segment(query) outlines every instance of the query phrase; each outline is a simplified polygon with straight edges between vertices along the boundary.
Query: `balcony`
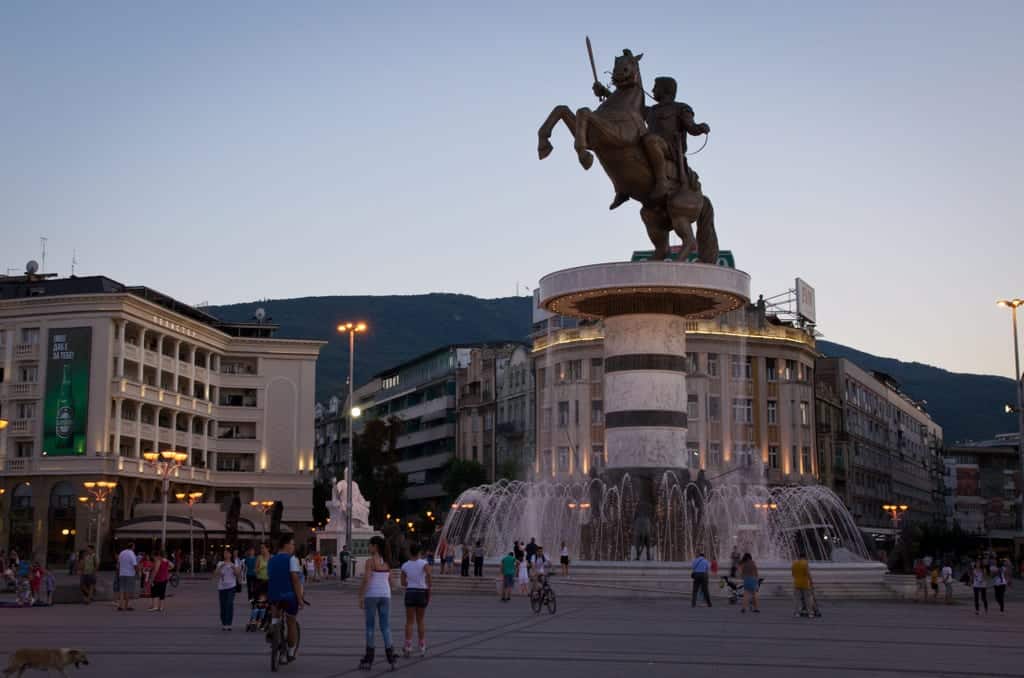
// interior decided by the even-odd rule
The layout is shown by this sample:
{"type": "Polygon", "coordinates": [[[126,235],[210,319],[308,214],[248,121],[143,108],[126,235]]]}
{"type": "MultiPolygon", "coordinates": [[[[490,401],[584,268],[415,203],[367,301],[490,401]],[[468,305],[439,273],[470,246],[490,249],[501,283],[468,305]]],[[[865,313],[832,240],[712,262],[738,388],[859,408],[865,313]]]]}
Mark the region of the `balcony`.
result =
{"type": "Polygon", "coordinates": [[[14,398],[37,398],[39,389],[38,383],[32,382],[21,382],[8,384],[8,396],[14,398]]]}
{"type": "Polygon", "coordinates": [[[10,473],[28,473],[32,468],[32,458],[7,458],[4,463],[4,471],[10,473]]]}
{"type": "Polygon", "coordinates": [[[510,438],[517,438],[525,435],[525,424],[520,421],[515,421],[511,422],[502,422],[497,425],[496,433],[499,435],[510,438]]]}
{"type": "Polygon", "coordinates": [[[36,423],[34,418],[27,418],[25,419],[16,419],[10,422],[9,430],[9,434],[13,436],[29,436],[34,434],[36,427],[36,423]]]}
{"type": "Polygon", "coordinates": [[[40,344],[36,343],[19,343],[14,345],[14,355],[15,359],[26,359],[38,357],[40,344]]]}
{"type": "Polygon", "coordinates": [[[118,343],[115,347],[115,355],[120,355],[125,358],[135,361],[139,361],[139,347],[129,343],[125,343],[123,352],[122,352],[118,343]]]}

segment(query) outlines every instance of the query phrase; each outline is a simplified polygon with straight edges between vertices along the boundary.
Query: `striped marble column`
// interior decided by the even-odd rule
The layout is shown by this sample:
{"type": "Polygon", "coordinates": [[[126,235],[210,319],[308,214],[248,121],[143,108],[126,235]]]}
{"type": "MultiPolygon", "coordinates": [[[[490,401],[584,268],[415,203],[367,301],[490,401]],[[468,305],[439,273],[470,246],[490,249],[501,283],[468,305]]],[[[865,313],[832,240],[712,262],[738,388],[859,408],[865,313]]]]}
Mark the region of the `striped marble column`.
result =
{"type": "Polygon", "coordinates": [[[608,316],[604,321],[604,373],[605,446],[609,468],[683,468],[688,462],[686,451],[687,415],[685,317],[650,312],[608,316]]]}

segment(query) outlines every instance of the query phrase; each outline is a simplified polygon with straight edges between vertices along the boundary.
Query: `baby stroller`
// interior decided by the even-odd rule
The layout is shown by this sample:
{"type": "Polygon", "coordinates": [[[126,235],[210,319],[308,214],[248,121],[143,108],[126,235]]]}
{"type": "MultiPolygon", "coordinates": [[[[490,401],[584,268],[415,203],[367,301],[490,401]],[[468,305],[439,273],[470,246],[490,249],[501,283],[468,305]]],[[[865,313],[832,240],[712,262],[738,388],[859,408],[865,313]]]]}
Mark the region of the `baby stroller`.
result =
{"type": "MultiPolygon", "coordinates": [[[[743,593],[743,587],[742,582],[733,582],[729,576],[721,576],[720,587],[723,589],[728,588],[728,601],[730,605],[736,604],[742,599],[743,593]]],[[[758,579],[758,589],[762,585],[765,580],[763,577],[758,579]]]]}
{"type": "Polygon", "coordinates": [[[270,626],[271,616],[269,613],[269,602],[263,597],[259,597],[253,600],[251,607],[251,613],[245,629],[248,632],[267,631],[270,626]]]}

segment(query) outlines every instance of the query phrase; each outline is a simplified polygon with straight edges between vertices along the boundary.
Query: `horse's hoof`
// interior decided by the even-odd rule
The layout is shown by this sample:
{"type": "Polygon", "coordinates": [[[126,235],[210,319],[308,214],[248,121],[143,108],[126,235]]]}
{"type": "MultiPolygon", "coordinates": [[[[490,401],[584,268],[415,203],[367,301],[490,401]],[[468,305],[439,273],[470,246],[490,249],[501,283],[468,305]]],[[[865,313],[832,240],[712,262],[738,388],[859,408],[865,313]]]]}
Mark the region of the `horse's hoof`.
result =
{"type": "Polygon", "coordinates": [[[588,151],[582,151],[578,153],[579,161],[582,166],[586,170],[588,170],[592,167],[594,158],[592,153],[588,151]]]}
{"type": "Polygon", "coordinates": [[[550,155],[553,150],[553,146],[548,140],[542,139],[538,145],[538,153],[539,159],[543,160],[550,155]]]}

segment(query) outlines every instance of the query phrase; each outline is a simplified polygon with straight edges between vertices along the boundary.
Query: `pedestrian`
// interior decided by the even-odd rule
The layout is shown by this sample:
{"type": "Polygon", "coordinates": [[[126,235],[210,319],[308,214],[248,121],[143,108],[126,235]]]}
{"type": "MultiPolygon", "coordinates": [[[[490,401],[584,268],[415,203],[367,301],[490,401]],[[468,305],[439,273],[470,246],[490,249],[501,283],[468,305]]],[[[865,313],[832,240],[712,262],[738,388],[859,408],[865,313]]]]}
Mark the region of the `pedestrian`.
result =
{"type": "Polygon", "coordinates": [[[1005,613],[1005,595],[1006,589],[1010,581],[1010,569],[1005,559],[1001,559],[993,569],[992,576],[994,593],[995,599],[999,607],[1001,613],[1005,613]]]}
{"type": "Polygon", "coordinates": [[[932,594],[933,602],[937,602],[939,591],[940,568],[937,562],[933,561],[929,576],[929,583],[932,594]]]}
{"type": "Polygon", "coordinates": [[[569,573],[569,563],[570,565],[569,551],[565,542],[561,542],[560,555],[560,562],[562,575],[566,577],[569,573]]]}
{"type": "Polygon", "coordinates": [[[137,575],[138,559],[134,551],[135,543],[130,541],[118,556],[117,582],[119,595],[117,611],[134,611],[131,603],[137,591],[137,575]]]}
{"type": "Polygon", "coordinates": [[[528,594],[529,576],[529,564],[524,558],[516,559],[516,579],[519,584],[520,594],[528,594]]]}
{"type": "Polygon", "coordinates": [[[794,616],[807,617],[812,613],[816,617],[821,617],[813,590],[813,581],[810,573],[808,560],[805,553],[801,551],[791,565],[791,572],[793,580],[794,598],[794,616]]]}
{"type": "Polygon", "coordinates": [[[46,606],[53,606],[53,598],[56,587],[56,581],[53,572],[46,568],[42,568],[42,589],[46,606]]]}
{"type": "Polygon", "coordinates": [[[73,549],[69,556],[68,561],[68,576],[74,576],[77,572],[77,563],[79,558],[82,554],[82,551],[75,552],[73,549]]]}
{"type": "Polygon", "coordinates": [[[693,582],[691,600],[691,607],[696,607],[698,596],[703,595],[707,607],[712,607],[708,585],[708,573],[710,568],[710,564],[705,557],[702,549],[693,561],[692,566],[691,577],[693,582]]]}
{"type": "Polygon", "coordinates": [[[469,577],[470,559],[470,550],[466,544],[462,544],[461,549],[461,562],[460,575],[464,577],[469,577]]]}
{"type": "Polygon", "coordinates": [[[477,540],[474,546],[472,554],[473,556],[473,561],[474,577],[483,577],[484,552],[485,553],[481,540],[477,540]]]}
{"type": "Polygon", "coordinates": [[[217,585],[219,601],[221,627],[223,631],[231,631],[233,619],[234,598],[236,594],[242,570],[230,549],[224,549],[221,560],[215,566],[214,573],[217,580],[217,585]]]}
{"type": "Polygon", "coordinates": [[[526,545],[525,550],[526,557],[528,561],[532,563],[536,554],[538,546],[537,546],[535,538],[531,538],[530,542],[526,545]]]}
{"type": "Polygon", "coordinates": [[[395,658],[391,637],[390,618],[390,602],[391,598],[390,571],[386,551],[386,543],[381,536],[375,535],[368,541],[369,557],[364,566],[364,574],[358,597],[360,608],[365,611],[365,630],[366,652],[360,663],[361,669],[371,669],[375,653],[375,621],[379,623],[385,646],[385,651],[388,663],[393,665],[395,658]]]}
{"type": "Polygon", "coordinates": [[[153,572],[153,579],[151,589],[151,604],[148,611],[153,612],[163,612],[165,603],[167,585],[170,577],[170,563],[168,559],[164,557],[164,552],[159,549],[154,553],[153,572]]]}
{"type": "Polygon", "coordinates": [[[267,594],[269,590],[268,583],[268,564],[271,557],[270,548],[267,543],[261,543],[259,556],[257,556],[255,566],[255,582],[254,593],[257,597],[260,593],[267,594]]]}
{"type": "Polygon", "coordinates": [[[348,578],[353,575],[352,561],[351,554],[348,549],[348,545],[344,544],[339,554],[340,579],[344,581],[348,578]]]}
{"type": "Polygon", "coordinates": [[[918,559],[914,564],[913,571],[916,586],[915,593],[915,602],[927,602],[927,582],[928,570],[923,560],[918,559]]]}
{"type": "Polygon", "coordinates": [[[443,563],[448,567],[446,573],[450,575],[454,574],[454,567],[455,551],[454,547],[449,544],[446,547],[443,563]]]}
{"type": "Polygon", "coordinates": [[[741,556],[736,545],[734,545],[730,556],[730,571],[729,578],[736,578],[739,563],[741,556]]]}
{"type": "Polygon", "coordinates": [[[525,556],[525,552],[519,540],[514,541],[513,552],[515,557],[517,561],[522,561],[525,556]]]}
{"type": "Polygon", "coordinates": [[[989,584],[989,578],[988,571],[984,564],[982,559],[978,558],[975,562],[972,572],[972,585],[974,596],[975,615],[980,615],[979,599],[984,607],[986,615],[988,611],[987,592],[987,588],[989,584]]]}
{"type": "Polygon", "coordinates": [[[743,554],[740,560],[739,567],[739,573],[742,578],[744,591],[742,604],[741,613],[745,613],[749,606],[754,613],[760,613],[759,604],[759,574],[757,565],[749,552],[743,554]]]}
{"type": "Polygon", "coordinates": [[[422,556],[419,544],[414,544],[409,547],[410,559],[401,566],[401,584],[405,590],[404,598],[406,615],[404,638],[404,656],[411,656],[413,627],[414,623],[417,629],[419,653],[421,657],[426,655],[426,639],[425,613],[429,602],[432,579],[432,567],[422,556]]]}
{"type": "Polygon", "coordinates": [[[245,578],[246,583],[247,599],[251,604],[255,599],[255,590],[257,585],[256,568],[256,562],[257,558],[254,548],[250,546],[247,550],[244,560],[245,578]]]}
{"type": "Polygon", "coordinates": [[[952,603],[953,583],[953,571],[948,560],[943,565],[941,572],[941,580],[944,586],[945,602],[947,605],[952,603]]]}
{"type": "Polygon", "coordinates": [[[501,559],[502,586],[501,601],[506,602],[510,601],[515,579],[516,573],[517,562],[515,558],[514,551],[511,551],[501,559]]]}
{"type": "Polygon", "coordinates": [[[78,570],[80,574],[80,588],[83,599],[83,603],[87,605],[91,603],[95,594],[96,581],[97,559],[95,552],[92,546],[88,545],[81,556],[78,561],[78,570]]]}

